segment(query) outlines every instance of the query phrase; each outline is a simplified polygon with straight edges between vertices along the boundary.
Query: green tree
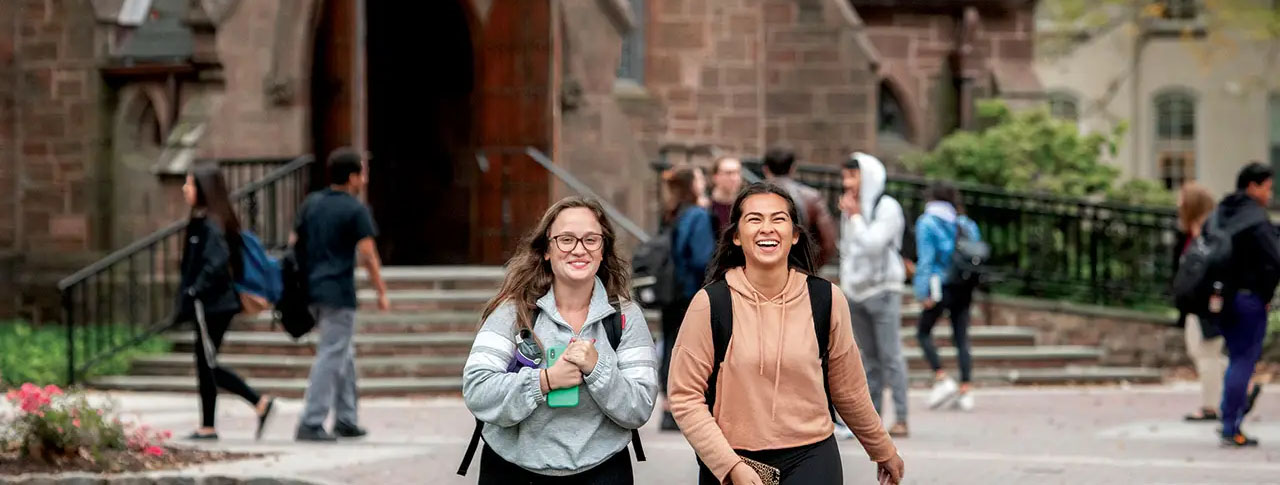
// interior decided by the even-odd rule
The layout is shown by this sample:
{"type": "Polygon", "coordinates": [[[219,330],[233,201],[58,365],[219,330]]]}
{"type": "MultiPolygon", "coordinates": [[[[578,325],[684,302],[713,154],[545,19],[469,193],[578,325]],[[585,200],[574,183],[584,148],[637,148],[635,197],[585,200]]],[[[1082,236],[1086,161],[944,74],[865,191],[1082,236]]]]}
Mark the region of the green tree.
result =
{"type": "Polygon", "coordinates": [[[1104,155],[1114,155],[1126,127],[1122,124],[1110,133],[1081,134],[1076,124],[1054,118],[1044,108],[1014,112],[1001,101],[987,100],[977,104],[978,130],[957,132],[944,138],[933,151],[908,157],[906,161],[909,168],[930,177],[996,186],[1012,190],[1030,190],[1079,197],[1106,195],[1120,174],[1118,169],[1105,163],[1104,155]]]}

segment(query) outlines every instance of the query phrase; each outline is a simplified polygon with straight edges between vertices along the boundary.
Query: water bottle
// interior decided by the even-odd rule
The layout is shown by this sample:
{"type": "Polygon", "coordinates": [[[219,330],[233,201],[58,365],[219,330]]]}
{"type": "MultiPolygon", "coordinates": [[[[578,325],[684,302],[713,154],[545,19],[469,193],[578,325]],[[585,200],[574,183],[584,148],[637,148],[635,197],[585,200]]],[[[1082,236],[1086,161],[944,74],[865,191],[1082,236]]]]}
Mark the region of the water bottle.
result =
{"type": "Polygon", "coordinates": [[[1223,293],[1224,285],[1220,282],[1213,282],[1213,292],[1209,300],[1209,310],[1211,314],[1220,314],[1224,306],[1223,293]]]}
{"type": "Polygon", "coordinates": [[[509,366],[508,372],[514,372],[524,367],[534,368],[535,369],[539,368],[542,360],[542,351],[536,340],[532,336],[528,329],[521,329],[519,334],[520,340],[517,344],[515,354],[515,358],[509,366]]]}

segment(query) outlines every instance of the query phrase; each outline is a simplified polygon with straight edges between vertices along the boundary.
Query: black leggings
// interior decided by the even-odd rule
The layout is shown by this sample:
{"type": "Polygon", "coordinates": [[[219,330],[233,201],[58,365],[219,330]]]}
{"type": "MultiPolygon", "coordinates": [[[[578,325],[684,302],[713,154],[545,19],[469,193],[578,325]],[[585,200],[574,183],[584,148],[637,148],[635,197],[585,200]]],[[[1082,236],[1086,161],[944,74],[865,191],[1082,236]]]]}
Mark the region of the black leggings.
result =
{"type": "Polygon", "coordinates": [[[948,312],[952,328],[952,335],[951,339],[957,350],[957,359],[960,370],[961,382],[966,383],[971,382],[972,364],[968,331],[970,323],[970,311],[972,300],[972,290],[953,286],[944,286],[942,300],[929,309],[922,312],[918,324],[917,338],[921,348],[933,371],[937,372],[943,368],[931,331],[944,310],[948,312]]]}
{"type": "Polygon", "coordinates": [[[663,396],[666,397],[668,375],[674,346],[681,325],[692,299],[683,299],[675,302],[663,308],[661,317],[662,327],[663,349],[662,360],[660,370],[660,383],[663,396]]]}
{"type": "Polygon", "coordinates": [[[634,483],[632,467],[630,456],[626,448],[593,468],[578,474],[566,476],[549,476],[537,474],[506,461],[494,452],[487,445],[483,447],[478,485],[540,485],[544,484],[567,485],[629,485],[634,483]]]}
{"type": "MultiPolygon", "coordinates": [[[[844,483],[842,465],[836,440],[833,436],[813,444],[793,448],[773,450],[753,451],[735,450],[739,455],[778,468],[781,473],[781,485],[839,485],[844,483]]],[[[699,459],[700,476],[699,485],[717,485],[721,483],[699,459]]]]}
{"type": "MultiPolygon", "coordinates": [[[[211,428],[215,426],[217,388],[226,390],[243,398],[255,407],[262,397],[238,376],[220,365],[212,369],[208,367],[198,323],[195,328],[196,336],[195,346],[196,360],[196,371],[198,378],[198,387],[201,400],[202,426],[211,428]]],[[[235,314],[231,313],[206,315],[207,329],[215,351],[220,348],[224,336],[235,314]]]]}

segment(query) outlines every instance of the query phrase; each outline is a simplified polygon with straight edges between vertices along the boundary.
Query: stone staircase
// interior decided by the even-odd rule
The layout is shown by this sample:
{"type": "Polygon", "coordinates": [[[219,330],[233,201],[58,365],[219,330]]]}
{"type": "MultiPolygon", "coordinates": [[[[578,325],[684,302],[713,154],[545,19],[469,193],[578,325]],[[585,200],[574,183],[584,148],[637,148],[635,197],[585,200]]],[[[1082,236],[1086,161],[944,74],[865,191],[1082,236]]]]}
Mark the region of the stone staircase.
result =
{"type": "MultiPolygon", "coordinates": [[[[374,310],[375,294],[367,289],[360,290],[361,311],[357,319],[357,365],[361,395],[457,395],[461,389],[461,372],[478,324],[479,312],[498,286],[504,273],[501,267],[402,267],[385,269],[384,276],[390,289],[391,311],[383,314],[374,310]]],[[[978,313],[970,330],[976,381],[983,385],[1010,384],[1060,384],[1158,381],[1162,375],[1154,369],[1099,367],[1103,350],[1094,347],[1036,345],[1037,333],[1029,328],[984,326],[978,313]]],[[[268,315],[236,322],[225,338],[219,357],[220,363],[239,372],[260,391],[287,396],[300,396],[305,390],[316,333],[295,342],[281,330],[273,328],[268,315]]],[[[134,362],[129,375],[100,377],[90,383],[99,388],[139,391],[194,391],[194,333],[188,329],[165,335],[174,344],[170,353],[139,358],[134,362]]],[[[918,347],[912,326],[903,328],[904,349],[913,383],[926,385],[932,377],[918,347]]],[[[944,320],[933,330],[944,364],[954,370],[955,350],[950,345],[951,330],[944,320]]],[[[919,306],[908,303],[904,308],[903,325],[913,325],[919,314],[919,306]]],[[[656,340],[661,341],[658,312],[646,312],[656,340]]]]}

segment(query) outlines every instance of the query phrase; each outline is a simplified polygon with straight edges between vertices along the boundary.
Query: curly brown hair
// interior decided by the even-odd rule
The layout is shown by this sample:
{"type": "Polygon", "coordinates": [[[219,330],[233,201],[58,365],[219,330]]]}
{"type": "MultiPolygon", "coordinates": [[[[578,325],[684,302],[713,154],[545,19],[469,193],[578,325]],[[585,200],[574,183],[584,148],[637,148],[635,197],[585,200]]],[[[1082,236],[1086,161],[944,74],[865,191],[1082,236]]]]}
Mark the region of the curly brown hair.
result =
{"type": "Polygon", "coordinates": [[[601,264],[596,274],[602,281],[610,300],[630,300],[630,268],[618,253],[616,232],[599,202],[594,199],[574,196],[562,199],[547,210],[536,228],[523,238],[513,257],[506,264],[506,275],[498,294],[488,302],[481,316],[481,324],[500,306],[509,301],[516,305],[517,329],[526,329],[533,333],[533,318],[537,311],[536,301],[550,291],[554,278],[550,265],[544,258],[550,246],[550,228],[562,211],[573,208],[586,208],[594,213],[601,227],[603,239],[601,264]]]}

